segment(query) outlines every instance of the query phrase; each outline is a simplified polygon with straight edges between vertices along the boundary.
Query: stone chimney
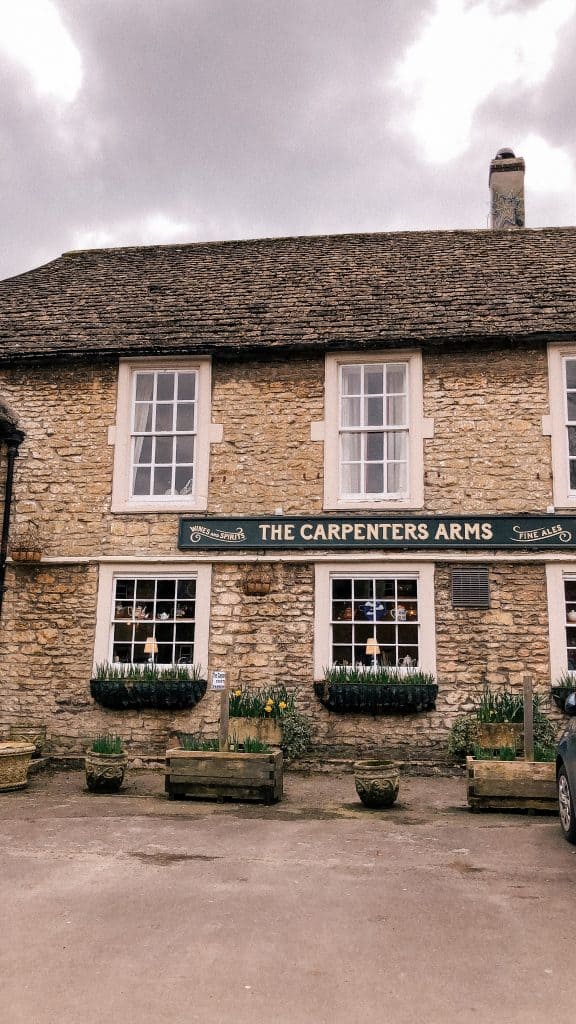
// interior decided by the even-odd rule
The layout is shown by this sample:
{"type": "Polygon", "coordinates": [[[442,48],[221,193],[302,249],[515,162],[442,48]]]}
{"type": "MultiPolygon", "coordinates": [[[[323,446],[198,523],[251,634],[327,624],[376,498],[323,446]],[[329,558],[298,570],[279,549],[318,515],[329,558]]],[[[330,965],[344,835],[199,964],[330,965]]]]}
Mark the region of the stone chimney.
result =
{"type": "Polygon", "coordinates": [[[510,230],[525,227],[524,192],[524,182],[525,164],[523,158],[515,156],[514,152],[508,148],[502,148],[490,164],[489,185],[491,196],[491,228],[495,230],[510,230]]]}

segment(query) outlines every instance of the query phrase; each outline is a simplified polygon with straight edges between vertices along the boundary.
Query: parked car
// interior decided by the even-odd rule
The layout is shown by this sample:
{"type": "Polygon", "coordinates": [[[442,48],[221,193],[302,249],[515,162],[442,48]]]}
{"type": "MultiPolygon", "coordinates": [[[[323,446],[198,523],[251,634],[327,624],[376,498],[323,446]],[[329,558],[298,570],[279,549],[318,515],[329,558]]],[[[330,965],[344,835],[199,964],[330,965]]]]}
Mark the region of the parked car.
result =
{"type": "Polygon", "coordinates": [[[571,716],[571,720],[566,727],[557,745],[556,769],[560,823],[563,834],[569,842],[576,843],[576,693],[571,693],[565,701],[565,713],[571,716]]]}

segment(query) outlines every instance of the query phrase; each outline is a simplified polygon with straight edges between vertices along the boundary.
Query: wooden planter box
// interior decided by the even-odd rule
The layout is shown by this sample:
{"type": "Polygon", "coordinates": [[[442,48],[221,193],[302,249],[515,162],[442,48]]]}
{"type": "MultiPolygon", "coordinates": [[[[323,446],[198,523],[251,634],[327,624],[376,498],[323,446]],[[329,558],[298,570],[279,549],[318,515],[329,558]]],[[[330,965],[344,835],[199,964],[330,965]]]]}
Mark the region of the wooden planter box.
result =
{"type": "Polygon", "coordinates": [[[255,801],[270,804],[281,800],[283,792],[283,766],[281,751],[265,754],[194,751],[171,749],[166,752],[165,789],[170,799],[188,796],[195,798],[222,799],[227,798],[238,801],[255,801]]]}
{"type": "Polygon", "coordinates": [[[471,809],[487,808],[504,810],[515,809],[528,809],[546,811],[557,811],[556,778],[555,762],[536,762],[520,760],[512,761],[500,761],[478,760],[467,756],[467,799],[471,809]]]}
{"type": "Polygon", "coordinates": [[[261,742],[273,747],[280,747],[282,740],[282,727],[275,719],[261,718],[229,717],[229,723],[228,734],[230,738],[235,738],[241,743],[248,737],[257,739],[261,742]]]}

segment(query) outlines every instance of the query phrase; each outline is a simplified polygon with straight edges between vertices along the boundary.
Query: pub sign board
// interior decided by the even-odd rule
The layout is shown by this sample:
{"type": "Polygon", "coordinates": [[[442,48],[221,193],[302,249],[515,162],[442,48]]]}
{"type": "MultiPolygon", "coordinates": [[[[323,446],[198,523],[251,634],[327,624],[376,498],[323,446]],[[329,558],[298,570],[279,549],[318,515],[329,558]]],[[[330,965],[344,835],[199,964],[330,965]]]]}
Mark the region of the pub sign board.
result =
{"type": "Polygon", "coordinates": [[[576,550],[576,516],[528,515],[417,517],[317,517],[289,516],[255,517],[181,517],[179,527],[178,548],[185,551],[216,550],[371,550],[482,549],[576,550]]]}

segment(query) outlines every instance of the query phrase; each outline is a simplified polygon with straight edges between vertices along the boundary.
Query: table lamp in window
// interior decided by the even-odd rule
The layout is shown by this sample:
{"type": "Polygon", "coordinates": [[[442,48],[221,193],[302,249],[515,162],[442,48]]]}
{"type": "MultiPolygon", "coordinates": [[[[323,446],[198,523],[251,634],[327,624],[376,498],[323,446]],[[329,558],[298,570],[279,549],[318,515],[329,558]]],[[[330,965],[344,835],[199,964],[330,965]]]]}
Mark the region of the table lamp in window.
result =
{"type": "Polygon", "coordinates": [[[149,663],[154,665],[154,660],[155,656],[158,652],[158,646],[156,641],[154,637],[148,637],[145,642],[144,649],[145,654],[149,654],[149,663]]]}
{"type": "Polygon", "coordinates": [[[377,667],[377,657],[380,653],[380,647],[375,636],[368,639],[366,645],[365,652],[367,656],[372,657],[372,668],[375,670],[377,667]]]}

